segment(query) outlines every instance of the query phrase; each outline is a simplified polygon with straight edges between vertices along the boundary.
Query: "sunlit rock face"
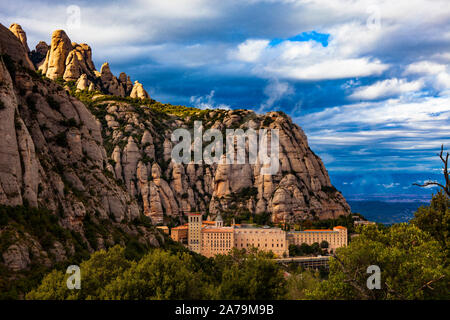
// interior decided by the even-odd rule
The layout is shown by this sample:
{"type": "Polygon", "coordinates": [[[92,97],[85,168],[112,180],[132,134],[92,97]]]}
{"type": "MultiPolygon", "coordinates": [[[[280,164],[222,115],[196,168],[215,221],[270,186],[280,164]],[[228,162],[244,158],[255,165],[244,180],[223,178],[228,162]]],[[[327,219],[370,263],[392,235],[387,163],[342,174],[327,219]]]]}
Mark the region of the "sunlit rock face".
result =
{"type": "MultiPolygon", "coordinates": [[[[92,63],[90,46],[72,43],[64,31],[58,30],[53,33],[50,47],[42,42],[30,53],[22,40],[27,38],[22,29],[14,26],[15,34],[0,24],[0,40],[3,56],[9,56],[0,62],[0,203],[11,206],[26,204],[32,207],[46,208],[60,216],[58,222],[63,227],[84,234],[84,223],[88,217],[110,222],[123,229],[125,233],[139,235],[149,243],[158,243],[154,231],[127,224],[143,215],[148,216],[153,223],[184,222],[187,212],[196,211],[227,215],[269,215],[273,222],[291,222],[313,218],[326,219],[348,214],[350,209],[341,193],[334,189],[321,159],[309,148],[306,136],[300,127],[281,111],[260,115],[248,110],[202,110],[162,104],[152,100],[139,81],[133,84],[124,72],[116,79],[106,62],[98,72],[92,63]],[[211,128],[224,132],[228,129],[276,129],[279,133],[279,170],[271,175],[261,173],[262,166],[259,162],[235,165],[199,163],[176,164],[172,160],[172,132],[179,128],[192,129],[194,121],[201,121],[205,130],[211,128]]],[[[29,266],[29,253],[40,247],[25,236],[3,256],[13,270],[29,266]]],[[[55,244],[54,250],[62,257],[66,247],[55,244]]],[[[101,238],[100,244],[111,243],[110,238],[101,238]]],[[[246,142],[246,153],[250,145],[246,142]]]]}
{"type": "MultiPolygon", "coordinates": [[[[127,224],[141,216],[142,207],[135,197],[136,190],[124,188],[115,176],[110,156],[106,152],[102,135],[102,125],[85,104],[69,94],[61,85],[51,79],[61,78],[69,71],[87,72],[94,67],[90,60],[90,48],[72,44],[63,31],[57,31],[53,34],[52,43],[46,55],[44,66],[39,75],[29,57],[29,53],[17,35],[0,24],[0,45],[2,58],[0,64],[0,204],[11,206],[23,205],[33,208],[48,209],[55,217],[55,223],[67,230],[77,233],[88,250],[100,249],[118,243],[109,234],[120,229],[124,234],[133,235],[141,234],[140,241],[149,245],[158,245],[158,233],[152,229],[127,224]],[[86,220],[109,221],[103,235],[95,234],[97,246],[92,247],[86,236],[86,220]],[[72,52],[72,58],[83,62],[73,69],[67,69],[64,63],[72,52]]],[[[1,252],[3,264],[12,272],[28,269],[33,262],[48,266],[67,257],[67,250],[74,247],[74,239],[62,244],[54,240],[50,248],[44,248],[34,236],[8,225],[0,228],[0,235],[7,231],[11,244],[1,252]]],[[[117,163],[124,163],[125,179],[134,179],[138,170],[137,162],[139,149],[130,139],[130,144],[117,163]]],[[[84,73],[78,77],[79,90],[85,90],[91,83],[88,74],[84,73]]],[[[151,142],[151,138],[147,135],[145,141],[151,142]]],[[[22,30],[15,26],[13,31],[22,30]]]]}

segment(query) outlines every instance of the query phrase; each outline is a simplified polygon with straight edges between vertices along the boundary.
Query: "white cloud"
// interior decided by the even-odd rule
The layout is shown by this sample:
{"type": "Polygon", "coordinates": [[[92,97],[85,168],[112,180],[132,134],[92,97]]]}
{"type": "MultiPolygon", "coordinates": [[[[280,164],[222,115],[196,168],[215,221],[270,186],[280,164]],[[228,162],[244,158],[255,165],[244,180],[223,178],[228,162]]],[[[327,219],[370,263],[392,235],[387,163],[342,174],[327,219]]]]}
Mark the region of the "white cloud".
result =
{"type": "MultiPolygon", "coordinates": [[[[395,183],[393,182],[389,184],[381,184],[384,188],[388,189],[392,189],[391,188],[401,185],[399,183],[395,183]]],[[[380,185],[379,183],[378,185],[380,185]]]]}
{"type": "MultiPolygon", "coordinates": [[[[315,150],[325,150],[330,153],[337,152],[342,154],[342,150],[368,150],[363,154],[356,156],[350,152],[346,151],[342,157],[349,157],[358,165],[371,161],[380,162],[375,166],[381,170],[394,169],[407,162],[409,170],[414,171],[429,170],[435,166],[438,159],[434,157],[427,158],[422,156],[416,157],[417,152],[422,152],[429,155],[431,150],[439,151],[441,144],[450,145],[450,124],[448,120],[450,116],[450,95],[437,97],[419,97],[412,101],[406,99],[393,99],[370,103],[366,102],[348,105],[338,106],[302,116],[294,119],[305,131],[308,136],[308,140],[315,150]],[[392,156],[379,157],[380,154],[395,152],[403,152],[402,158],[396,158],[392,156]],[[390,161],[390,164],[382,164],[390,161]]],[[[344,167],[338,167],[338,163],[329,163],[330,168],[337,170],[344,170],[344,167]]],[[[408,170],[405,165],[402,170],[408,170]]]]}
{"type": "Polygon", "coordinates": [[[291,95],[294,91],[292,87],[286,82],[281,82],[277,80],[271,80],[264,90],[264,93],[268,98],[261,104],[259,112],[263,112],[263,110],[272,107],[276,101],[278,101],[285,96],[291,95]]]}
{"type": "Polygon", "coordinates": [[[236,58],[238,60],[246,62],[253,62],[257,61],[260,57],[264,49],[266,49],[269,43],[269,40],[263,40],[247,39],[246,41],[238,45],[237,50],[231,52],[231,56],[236,58]]]}
{"type": "MultiPolygon", "coordinates": [[[[445,126],[436,126],[436,130],[443,129],[448,130],[450,127],[448,121],[450,114],[450,95],[439,97],[426,97],[418,98],[413,101],[394,99],[370,103],[366,102],[327,108],[321,111],[310,114],[297,118],[303,123],[317,127],[325,127],[330,123],[338,127],[344,124],[359,122],[359,123],[371,125],[382,124],[386,125],[390,123],[396,124],[398,123],[407,125],[429,133],[433,133],[430,129],[433,127],[426,125],[439,121],[445,123],[445,126]]],[[[369,135],[371,131],[363,131],[369,135]]]]}
{"type": "Polygon", "coordinates": [[[270,46],[268,40],[258,40],[248,39],[229,52],[229,59],[247,63],[251,73],[263,78],[273,78],[291,80],[307,80],[311,81],[318,80],[350,78],[378,75],[385,71],[389,66],[378,59],[367,57],[359,57],[348,52],[348,50],[340,50],[340,43],[335,42],[326,47],[317,42],[311,40],[302,42],[292,41],[285,41],[275,46],[270,46]]]}
{"type": "Polygon", "coordinates": [[[190,99],[190,103],[195,107],[201,109],[224,109],[229,110],[230,108],[228,105],[224,104],[217,104],[214,99],[215,91],[211,90],[209,94],[204,96],[191,96],[190,99]]]}
{"type": "Polygon", "coordinates": [[[354,91],[354,93],[350,95],[350,99],[373,100],[381,98],[391,97],[405,93],[417,91],[421,89],[424,85],[422,81],[418,80],[409,82],[405,79],[401,79],[393,78],[379,81],[369,86],[364,86],[360,87],[354,91]]]}
{"type": "Polygon", "coordinates": [[[142,13],[160,18],[175,19],[196,19],[206,17],[212,18],[219,15],[219,10],[211,1],[205,0],[172,0],[168,1],[154,0],[135,0],[134,4],[142,13]]]}
{"type": "Polygon", "coordinates": [[[450,74],[445,72],[441,72],[436,76],[435,87],[439,90],[450,90],[450,74]]]}
{"type": "MultiPolygon", "coordinates": [[[[405,70],[403,74],[406,75],[420,75],[424,81],[426,81],[429,85],[442,94],[445,94],[450,88],[450,73],[446,70],[448,70],[448,65],[430,61],[423,60],[425,61],[419,61],[408,65],[405,70]]],[[[441,58],[442,56],[440,55],[436,58],[441,58]]]]}
{"type": "Polygon", "coordinates": [[[281,78],[300,80],[324,80],[348,78],[369,76],[374,75],[378,75],[387,69],[387,65],[382,63],[378,60],[370,60],[367,58],[359,58],[357,59],[333,59],[322,61],[312,65],[304,64],[303,63],[299,65],[288,64],[281,66],[270,66],[265,68],[264,70],[281,78]]]}
{"type": "Polygon", "coordinates": [[[446,69],[446,65],[441,64],[430,61],[419,61],[408,65],[404,73],[405,74],[438,74],[445,71],[446,69]]]}

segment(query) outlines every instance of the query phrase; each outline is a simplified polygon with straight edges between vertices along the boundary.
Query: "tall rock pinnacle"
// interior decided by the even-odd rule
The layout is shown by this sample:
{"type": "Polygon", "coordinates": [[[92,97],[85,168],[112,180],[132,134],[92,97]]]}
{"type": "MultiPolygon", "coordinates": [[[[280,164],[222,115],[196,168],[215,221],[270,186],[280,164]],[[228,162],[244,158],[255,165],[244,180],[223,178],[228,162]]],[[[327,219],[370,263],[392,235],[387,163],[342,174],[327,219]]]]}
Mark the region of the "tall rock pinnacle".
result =
{"type": "Polygon", "coordinates": [[[64,75],[67,57],[72,49],[72,45],[70,40],[66,33],[62,30],[55,30],[52,35],[51,45],[44,62],[39,68],[42,72],[45,75],[49,78],[54,80],[64,75]]]}
{"type": "Polygon", "coordinates": [[[149,96],[148,94],[143,87],[143,85],[137,81],[135,81],[134,85],[130,94],[130,97],[133,98],[140,98],[142,99],[149,98],[149,96]]]}
{"type": "Polygon", "coordinates": [[[27,39],[26,34],[22,28],[19,24],[13,23],[9,28],[9,29],[20,41],[24,47],[26,51],[26,52],[30,52],[27,42],[27,39]]]}

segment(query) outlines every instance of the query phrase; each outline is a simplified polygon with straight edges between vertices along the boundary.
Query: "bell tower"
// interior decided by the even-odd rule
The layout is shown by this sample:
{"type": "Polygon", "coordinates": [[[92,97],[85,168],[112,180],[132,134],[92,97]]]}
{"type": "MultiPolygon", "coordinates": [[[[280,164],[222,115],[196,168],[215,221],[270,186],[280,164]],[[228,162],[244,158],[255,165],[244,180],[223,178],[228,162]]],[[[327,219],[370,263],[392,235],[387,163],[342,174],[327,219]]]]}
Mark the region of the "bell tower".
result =
{"type": "Polygon", "coordinates": [[[188,246],[190,250],[195,252],[197,253],[201,253],[201,237],[202,219],[202,215],[199,213],[190,213],[188,217],[188,246]]]}
{"type": "Polygon", "coordinates": [[[220,214],[221,213],[219,213],[216,218],[215,223],[215,227],[221,228],[222,226],[223,228],[223,220],[220,214]]]}

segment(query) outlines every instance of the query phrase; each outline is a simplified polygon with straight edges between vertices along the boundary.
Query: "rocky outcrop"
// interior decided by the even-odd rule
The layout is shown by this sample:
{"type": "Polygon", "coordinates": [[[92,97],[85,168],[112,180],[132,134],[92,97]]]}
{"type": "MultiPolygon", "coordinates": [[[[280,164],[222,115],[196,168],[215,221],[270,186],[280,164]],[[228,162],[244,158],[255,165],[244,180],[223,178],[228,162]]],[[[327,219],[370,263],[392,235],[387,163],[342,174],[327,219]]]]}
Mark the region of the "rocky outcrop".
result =
{"type": "Polygon", "coordinates": [[[30,69],[34,70],[34,66],[28,56],[28,53],[22,42],[11,32],[7,28],[0,24],[0,42],[2,45],[2,54],[8,55],[12,60],[16,62],[20,65],[30,69]]]}
{"type": "MultiPolygon", "coordinates": [[[[11,56],[18,56],[22,57],[24,65],[29,68],[36,67],[44,75],[53,80],[60,78],[66,81],[75,81],[77,90],[100,90],[105,93],[122,97],[127,96],[143,99],[150,98],[142,84],[137,81],[133,84],[128,76],[124,72],[120,73],[119,78],[115,77],[111,71],[108,63],[104,63],[98,72],[92,60],[92,51],[88,44],[79,44],[72,42],[63,30],[57,30],[53,32],[50,46],[43,41],[39,42],[35,50],[30,52],[27,42],[26,34],[19,24],[11,24],[10,31],[22,45],[25,55],[22,49],[18,48],[17,43],[10,48],[5,48],[5,51],[11,56]]],[[[3,33],[3,36],[10,38],[4,41],[6,45],[11,45],[11,33],[3,33]]]]}
{"type": "Polygon", "coordinates": [[[135,98],[146,99],[150,97],[143,87],[143,85],[137,81],[136,80],[131,91],[130,96],[131,98],[135,98]]]}
{"type": "Polygon", "coordinates": [[[88,79],[86,74],[82,74],[78,79],[76,83],[76,89],[81,91],[84,90],[88,89],[91,83],[88,79]]]}
{"type": "Polygon", "coordinates": [[[27,38],[26,34],[20,25],[13,23],[9,28],[10,31],[17,37],[24,47],[27,53],[30,52],[27,42],[27,38]]]}
{"type": "Polygon", "coordinates": [[[53,32],[51,42],[50,48],[47,53],[46,58],[44,62],[39,68],[44,75],[49,78],[53,80],[63,76],[65,72],[66,64],[66,60],[69,54],[72,49],[72,45],[70,40],[66,33],[62,30],[57,30],[53,32]]]}
{"type": "Polygon", "coordinates": [[[125,91],[124,86],[120,84],[118,79],[114,76],[110,70],[109,64],[107,62],[102,65],[100,73],[100,77],[102,85],[105,91],[112,95],[121,96],[121,97],[125,96],[125,91]]]}
{"type": "Polygon", "coordinates": [[[95,67],[92,61],[91,55],[91,48],[86,44],[80,44],[72,43],[72,49],[67,56],[65,63],[65,70],[63,75],[63,79],[67,81],[74,81],[78,80],[80,76],[85,75],[93,80],[95,67]]]}
{"type": "MultiPolygon", "coordinates": [[[[84,104],[69,96],[54,83],[39,82],[24,74],[16,74],[13,81],[5,66],[1,63],[1,81],[6,84],[0,93],[3,105],[0,127],[0,133],[5,138],[0,141],[0,198],[6,199],[1,203],[13,205],[22,204],[25,200],[34,207],[45,202],[46,207],[56,208],[62,203],[67,216],[76,217],[85,213],[87,204],[106,218],[113,213],[119,221],[127,217],[132,219],[138,216],[139,210],[136,204],[132,205],[130,195],[124,192],[118,187],[112,187],[103,171],[107,162],[106,153],[102,144],[101,129],[99,124],[84,104]],[[86,192],[90,190],[97,195],[90,200],[85,199],[84,206],[74,206],[70,193],[66,194],[59,192],[51,196],[53,190],[60,190],[61,180],[78,192],[86,192]],[[59,173],[48,169],[54,163],[68,168],[59,173]],[[14,90],[22,91],[23,95],[15,96],[14,90]],[[76,162],[77,168],[71,165],[76,162]],[[112,197],[120,199],[112,201],[112,197]],[[103,203],[97,203],[99,198],[103,203]],[[40,185],[40,194],[37,190],[40,185]]],[[[68,226],[73,225],[67,220],[68,226]]]]}
{"type": "Polygon", "coordinates": [[[252,128],[257,131],[261,129],[278,129],[280,138],[280,169],[275,175],[261,175],[261,164],[231,164],[178,164],[171,162],[171,153],[173,145],[170,138],[172,131],[180,127],[191,128],[192,123],[191,119],[169,114],[164,118],[152,111],[152,102],[147,102],[139,107],[121,100],[109,99],[105,95],[98,104],[94,101],[93,109],[100,108],[106,112],[99,120],[104,123],[103,134],[106,143],[115,146],[110,156],[113,163],[115,176],[123,182],[129,193],[140,200],[144,213],[151,218],[154,223],[160,223],[167,217],[184,220],[184,215],[191,211],[208,211],[212,214],[222,213],[237,214],[244,212],[255,214],[271,213],[273,222],[287,221],[292,222],[316,217],[320,219],[333,218],[350,213],[350,209],[342,195],[332,186],[327,172],[321,160],[310,149],[304,132],[284,114],[275,112],[260,116],[251,111],[242,110],[226,111],[228,110],[198,111],[195,118],[203,122],[205,128],[216,128],[222,131],[229,127],[245,129],[252,128]]]}
{"type": "Polygon", "coordinates": [[[107,62],[102,65],[100,71],[97,71],[92,60],[92,49],[86,44],[79,44],[72,42],[63,30],[56,30],[52,36],[51,45],[47,46],[44,42],[40,42],[34,51],[30,54],[34,63],[43,74],[49,78],[54,80],[60,78],[66,81],[75,81],[78,90],[84,90],[88,89],[91,91],[100,90],[107,94],[124,97],[132,95],[133,98],[139,98],[144,99],[149,97],[142,85],[136,81],[134,87],[129,76],[122,72],[118,78],[113,75],[107,62]],[[45,53],[45,60],[41,57],[45,53]]]}
{"type": "Polygon", "coordinates": [[[122,86],[123,86],[125,93],[126,97],[130,95],[133,88],[133,84],[131,81],[129,76],[127,76],[123,71],[119,76],[119,81],[122,86]]]}
{"type": "MultiPolygon", "coordinates": [[[[26,270],[33,263],[37,263],[42,266],[47,267],[51,266],[51,261],[49,258],[49,254],[45,251],[40,243],[27,233],[19,232],[10,227],[0,230],[0,237],[8,236],[10,244],[1,254],[5,267],[12,271],[19,271],[26,270]]],[[[60,243],[55,246],[60,249],[60,253],[59,258],[64,258],[66,254],[60,243]]]]}
{"type": "MultiPolygon", "coordinates": [[[[77,81],[82,74],[86,74],[89,78],[93,78],[95,67],[92,61],[92,55],[91,48],[86,44],[82,44],[72,43],[66,33],[62,30],[56,30],[52,35],[51,45],[47,52],[45,60],[39,67],[44,75],[53,80],[61,77],[67,81],[77,81]]],[[[42,43],[39,49],[42,52],[46,49],[42,43]]],[[[36,48],[36,52],[38,52],[38,48],[36,48]]]]}
{"type": "MultiPolygon", "coordinates": [[[[171,162],[171,132],[176,128],[192,126],[192,119],[170,115],[163,121],[158,119],[159,115],[148,108],[148,102],[139,111],[134,103],[124,101],[106,100],[104,96],[100,103],[93,102],[92,108],[102,108],[99,120],[102,124],[103,134],[95,123],[89,132],[96,132],[97,142],[82,143],[84,136],[80,130],[72,127],[66,134],[68,142],[74,149],[70,153],[74,160],[82,158],[88,148],[94,154],[88,159],[95,159],[94,163],[111,174],[113,178],[122,183],[127,193],[117,198],[138,199],[142,211],[156,223],[162,222],[166,216],[178,219],[191,210],[208,211],[213,214],[232,211],[248,211],[253,214],[271,213],[273,221],[294,221],[310,218],[330,218],[349,213],[350,209],[342,196],[332,185],[322,161],[310,149],[304,132],[284,114],[273,112],[263,115],[256,115],[253,111],[241,110],[228,111],[220,110],[198,112],[196,119],[203,121],[204,126],[221,130],[228,128],[255,129],[278,129],[280,140],[280,171],[273,175],[261,175],[261,165],[257,163],[236,165],[220,164],[195,164],[179,165],[171,162]],[[100,151],[102,142],[109,146],[109,152],[100,151]]],[[[123,72],[117,79],[112,73],[108,63],[103,64],[100,72],[96,71],[91,59],[91,49],[86,45],[70,44],[64,32],[58,31],[53,35],[51,48],[46,57],[47,64],[61,67],[60,61],[66,55],[63,75],[68,80],[76,79],[76,90],[93,90],[100,82],[100,89],[113,95],[123,97],[129,93],[131,98],[148,99],[149,95],[137,80],[132,87],[129,77],[123,72]]],[[[22,203],[24,196],[29,203],[39,205],[39,196],[35,179],[39,180],[35,173],[40,164],[29,151],[35,139],[27,139],[27,131],[15,129],[16,133],[15,143],[10,144],[13,156],[9,156],[9,182],[2,185],[4,197],[11,203],[22,203]],[[28,170],[14,166],[18,159],[24,159],[28,170]]],[[[124,202],[105,194],[102,201],[105,205],[98,211],[122,219],[132,212],[137,212],[138,208],[128,209],[124,202]]],[[[74,188],[84,191],[88,188],[77,173],[66,172],[60,180],[69,181],[74,188]]],[[[67,111],[64,117],[78,119],[76,113],[67,111]]],[[[15,113],[11,113],[3,119],[10,124],[15,113]]],[[[81,207],[73,211],[82,214],[86,209],[81,207]]],[[[15,131],[8,127],[5,132],[15,131]]]]}
{"type": "Polygon", "coordinates": [[[48,51],[50,47],[48,46],[46,42],[42,41],[40,41],[36,46],[35,50],[30,51],[30,58],[34,65],[38,68],[45,62],[45,59],[48,51]]]}
{"type": "MultiPolygon", "coordinates": [[[[60,230],[59,235],[67,240],[63,244],[49,237],[43,248],[34,234],[28,234],[21,229],[15,229],[14,225],[0,226],[0,240],[2,247],[0,264],[12,271],[24,270],[37,261],[42,265],[50,265],[76,253],[72,249],[76,242],[91,251],[123,242],[131,236],[139,237],[139,241],[149,245],[158,245],[158,232],[139,225],[136,221],[140,221],[142,210],[134,194],[136,190],[126,189],[117,179],[104,145],[101,123],[82,102],[72,96],[57,83],[43,77],[35,71],[23,45],[8,29],[0,25],[0,170],[0,205],[17,206],[38,210],[45,209],[55,218],[50,221],[72,234],[79,234],[76,239],[60,230]],[[2,239],[8,239],[7,247],[2,239]],[[120,235],[114,238],[110,234],[120,235]]],[[[58,78],[68,71],[61,64],[67,48],[67,38],[63,32],[55,32],[46,60],[46,74],[58,78]]],[[[131,139],[118,163],[123,165],[123,180],[136,180],[139,154],[131,139]]],[[[83,55],[86,65],[79,64],[80,69],[93,67],[88,65],[90,48],[79,48],[71,43],[74,60],[83,55]]],[[[84,72],[77,85],[83,90],[91,84],[84,72]]]]}

